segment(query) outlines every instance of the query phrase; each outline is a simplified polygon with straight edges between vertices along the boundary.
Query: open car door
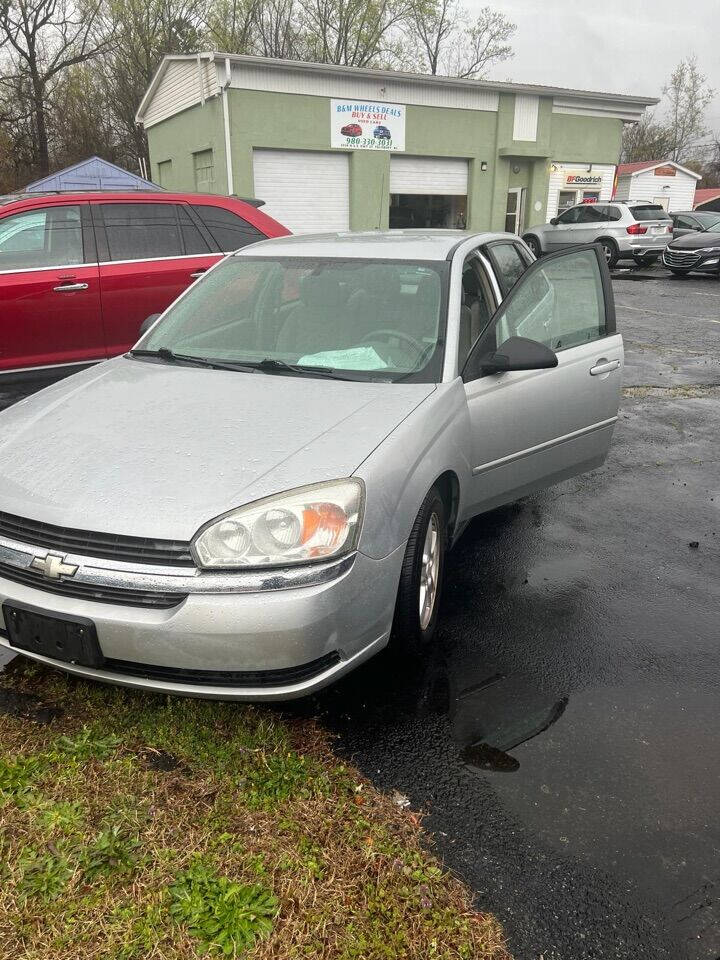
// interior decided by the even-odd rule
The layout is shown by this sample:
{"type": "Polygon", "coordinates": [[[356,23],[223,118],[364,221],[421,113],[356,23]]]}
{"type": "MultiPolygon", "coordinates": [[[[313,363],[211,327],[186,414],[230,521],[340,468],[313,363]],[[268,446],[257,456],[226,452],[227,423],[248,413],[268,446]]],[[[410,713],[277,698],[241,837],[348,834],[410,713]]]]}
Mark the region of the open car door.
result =
{"type": "Polygon", "coordinates": [[[622,338],[616,331],[614,303],[609,272],[598,245],[588,245],[557,252],[532,264],[512,289],[474,345],[462,371],[471,426],[473,512],[478,513],[599,466],[606,458],[617,417],[624,357],[622,338]],[[519,336],[547,348],[536,352],[554,365],[532,369],[492,369],[491,358],[519,336]]]}

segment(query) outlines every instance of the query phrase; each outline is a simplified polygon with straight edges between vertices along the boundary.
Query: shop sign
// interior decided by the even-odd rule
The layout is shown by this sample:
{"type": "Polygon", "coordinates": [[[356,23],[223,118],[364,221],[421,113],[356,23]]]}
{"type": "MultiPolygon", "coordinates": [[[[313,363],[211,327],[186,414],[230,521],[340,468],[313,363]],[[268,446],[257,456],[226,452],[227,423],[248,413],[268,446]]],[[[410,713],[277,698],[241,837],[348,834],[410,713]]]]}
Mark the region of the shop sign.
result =
{"type": "Polygon", "coordinates": [[[330,104],[331,148],[405,151],[405,106],[380,102],[331,99],[330,104]]]}
{"type": "Polygon", "coordinates": [[[598,187],[602,185],[602,176],[582,171],[567,171],[565,177],[565,186],[575,188],[598,187]]]}
{"type": "Polygon", "coordinates": [[[656,167],[654,171],[655,176],[676,176],[676,168],[669,166],[662,166],[660,167],[656,167]]]}

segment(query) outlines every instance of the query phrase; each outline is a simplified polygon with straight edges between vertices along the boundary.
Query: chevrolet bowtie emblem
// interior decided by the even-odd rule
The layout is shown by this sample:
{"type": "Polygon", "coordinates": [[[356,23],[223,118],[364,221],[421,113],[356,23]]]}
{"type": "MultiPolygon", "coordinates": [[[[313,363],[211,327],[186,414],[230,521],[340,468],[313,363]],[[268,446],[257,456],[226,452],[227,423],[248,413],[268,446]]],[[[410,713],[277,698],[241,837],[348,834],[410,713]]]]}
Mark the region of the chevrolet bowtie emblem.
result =
{"type": "Polygon", "coordinates": [[[65,564],[63,556],[52,554],[47,554],[44,558],[40,557],[35,557],[30,564],[32,568],[41,572],[48,578],[57,580],[63,577],[70,577],[74,576],[78,569],[77,565],[65,564]]]}

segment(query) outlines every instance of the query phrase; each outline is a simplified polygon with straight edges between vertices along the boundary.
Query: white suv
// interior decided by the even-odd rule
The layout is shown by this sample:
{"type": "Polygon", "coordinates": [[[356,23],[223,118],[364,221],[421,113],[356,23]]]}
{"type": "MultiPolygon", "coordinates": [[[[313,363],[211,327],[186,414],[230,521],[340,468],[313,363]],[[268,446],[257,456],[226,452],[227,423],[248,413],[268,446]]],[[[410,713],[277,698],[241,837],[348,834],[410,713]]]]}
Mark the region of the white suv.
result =
{"type": "Polygon", "coordinates": [[[621,259],[632,259],[644,266],[657,261],[672,238],[673,221],[661,205],[641,201],[625,203],[616,202],[579,204],[569,208],[548,223],[531,227],[523,234],[523,238],[536,256],[579,244],[601,243],[608,266],[612,268],[621,259]]]}

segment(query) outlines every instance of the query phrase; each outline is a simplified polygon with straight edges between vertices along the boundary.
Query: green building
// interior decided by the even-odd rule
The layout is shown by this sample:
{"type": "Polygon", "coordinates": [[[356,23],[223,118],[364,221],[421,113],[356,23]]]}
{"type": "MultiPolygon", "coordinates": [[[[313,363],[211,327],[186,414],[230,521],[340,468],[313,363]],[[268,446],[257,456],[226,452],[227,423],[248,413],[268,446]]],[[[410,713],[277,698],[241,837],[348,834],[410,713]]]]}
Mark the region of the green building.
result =
{"type": "Polygon", "coordinates": [[[261,198],[266,210],[294,232],[401,227],[462,227],[519,232],[533,223],[544,222],[572,203],[611,199],[623,124],[637,122],[655,99],[522,84],[469,80],[204,52],[198,55],[165,57],[136,114],[148,134],[153,181],[170,190],[211,192],[261,198]]]}

